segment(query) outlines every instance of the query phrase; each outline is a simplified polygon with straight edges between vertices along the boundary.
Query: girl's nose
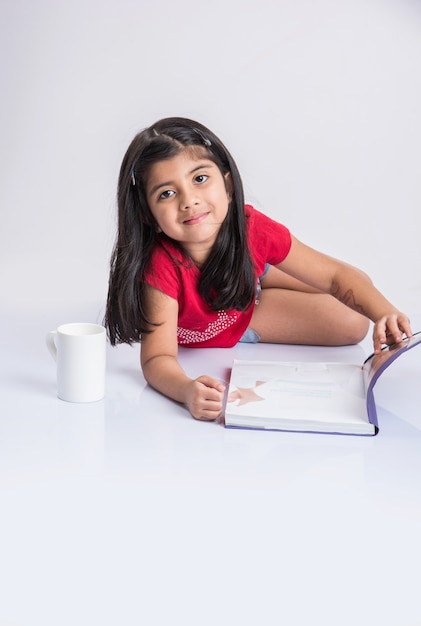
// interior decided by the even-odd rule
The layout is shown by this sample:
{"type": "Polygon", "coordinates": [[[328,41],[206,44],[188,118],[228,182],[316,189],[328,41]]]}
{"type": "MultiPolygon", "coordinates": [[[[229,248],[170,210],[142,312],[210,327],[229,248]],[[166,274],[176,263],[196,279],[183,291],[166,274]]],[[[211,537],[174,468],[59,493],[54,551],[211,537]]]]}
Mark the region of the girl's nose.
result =
{"type": "Polygon", "coordinates": [[[186,210],[190,209],[190,208],[199,204],[199,201],[197,193],[195,193],[195,190],[190,190],[183,193],[180,199],[180,208],[186,210]]]}

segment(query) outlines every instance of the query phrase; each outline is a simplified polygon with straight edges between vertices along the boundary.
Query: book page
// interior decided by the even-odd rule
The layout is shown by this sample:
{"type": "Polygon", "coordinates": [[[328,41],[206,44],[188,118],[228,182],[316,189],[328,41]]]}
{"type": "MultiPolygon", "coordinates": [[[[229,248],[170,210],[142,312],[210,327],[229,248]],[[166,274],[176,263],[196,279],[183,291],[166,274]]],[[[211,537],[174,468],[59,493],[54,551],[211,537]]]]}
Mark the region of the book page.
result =
{"type": "Polygon", "coordinates": [[[295,363],[244,361],[236,361],[233,368],[227,403],[227,411],[231,415],[246,416],[258,418],[315,421],[330,423],[341,421],[366,422],[367,418],[363,378],[361,366],[341,363],[295,363]]]}

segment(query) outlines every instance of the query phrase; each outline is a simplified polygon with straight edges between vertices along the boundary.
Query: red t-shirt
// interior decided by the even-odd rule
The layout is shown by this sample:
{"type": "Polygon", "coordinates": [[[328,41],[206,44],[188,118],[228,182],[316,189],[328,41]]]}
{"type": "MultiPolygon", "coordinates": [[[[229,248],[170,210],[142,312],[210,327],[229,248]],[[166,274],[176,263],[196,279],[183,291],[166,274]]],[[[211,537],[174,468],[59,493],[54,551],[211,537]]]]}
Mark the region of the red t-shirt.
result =
{"type": "MultiPolygon", "coordinates": [[[[212,311],[196,290],[200,277],[200,271],[195,264],[184,256],[181,251],[168,240],[158,236],[157,243],[152,252],[150,265],[145,278],[148,284],[178,301],[179,306],[177,336],[178,343],[187,347],[232,347],[239,341],[248,327],[253,311],[253,306],[246,311],[228,310],[212,311]]],[[[276,265],[284,260],[290,251],[291,237],[288,229],[250,206],[245,205],[249,249],[256,268],[256,286],[258,277],[262,275],[266,264],[276,265]]]]}

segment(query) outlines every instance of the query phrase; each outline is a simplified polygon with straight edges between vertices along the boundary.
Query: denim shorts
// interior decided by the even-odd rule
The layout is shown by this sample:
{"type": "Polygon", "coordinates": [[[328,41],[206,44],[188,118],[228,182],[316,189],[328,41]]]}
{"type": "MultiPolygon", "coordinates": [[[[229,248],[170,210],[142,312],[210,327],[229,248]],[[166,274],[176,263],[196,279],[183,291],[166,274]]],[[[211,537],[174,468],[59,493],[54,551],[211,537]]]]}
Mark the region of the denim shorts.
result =
{"type": "MultiPolygon", "coordinates": [[[[257,343],[261,340],[259,334],[249,327],[245,332],[239,341],[245,343],[257,343]]],[[[269,269],[270,265],[266,264],[262,275],[260,275],[257,281],[255,303],[258,304],[261,291],[261,281],[267,273],[269,269]]]]}
{"type": "Polygon", "coordinates": [[[246,343],[258,343],[260,340],[260,335],[255,331],[249,327],[245,332],[239,341],[239,342],[246,343]]]}

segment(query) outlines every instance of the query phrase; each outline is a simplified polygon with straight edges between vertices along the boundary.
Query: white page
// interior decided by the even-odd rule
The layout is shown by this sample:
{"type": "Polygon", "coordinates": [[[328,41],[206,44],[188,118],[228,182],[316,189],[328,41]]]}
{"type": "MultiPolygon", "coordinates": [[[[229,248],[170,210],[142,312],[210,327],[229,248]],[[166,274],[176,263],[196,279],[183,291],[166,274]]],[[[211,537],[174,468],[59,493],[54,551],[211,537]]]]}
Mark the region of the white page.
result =
{"type": "Polygon", "coordinates": [[[337,363],[295,363],[244,361],[235,361],[233,369],[227,403],[227,412],[233,416],[247,416],[272,420],[286,419],[331,422],[347,422],[362,423],[367,422],[363,376],[361,366],[337,363]]]}

